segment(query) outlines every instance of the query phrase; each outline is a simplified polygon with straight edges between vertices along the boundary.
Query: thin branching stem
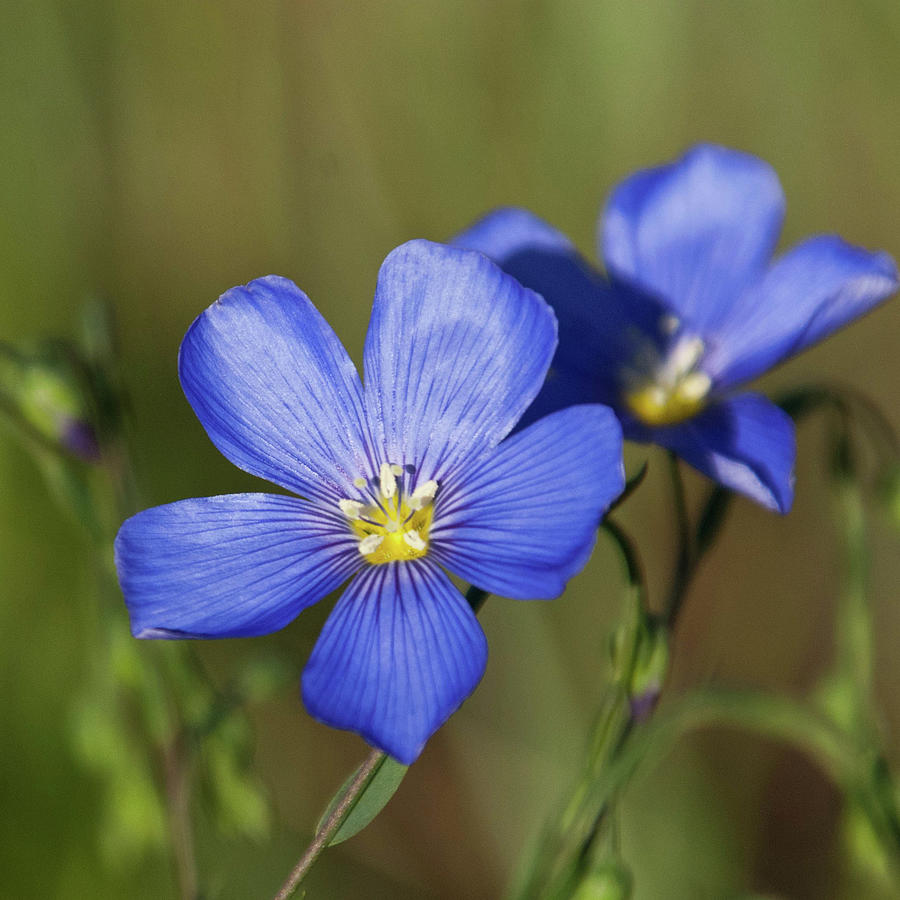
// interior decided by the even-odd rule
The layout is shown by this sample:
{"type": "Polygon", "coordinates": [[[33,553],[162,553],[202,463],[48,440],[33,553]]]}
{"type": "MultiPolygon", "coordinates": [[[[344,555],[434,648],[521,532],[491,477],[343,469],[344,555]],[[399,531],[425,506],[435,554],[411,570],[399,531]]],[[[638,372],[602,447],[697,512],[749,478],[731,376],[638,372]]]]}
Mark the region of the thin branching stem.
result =
{"type": "Polygon", "coordinates": [[[354,807],[387,755],[381,751],[373,749],[358,770],[354,778],[346,788],[341,798],[320,828],[282,887],[275,896],[274,900],[285,900],[293,895],[299,885],[319,856],[330,843],[354,807]]]}
{"type": "Polygon", "coordinates": [[[674,577],[664,615],[667,626],[673,628],[681,609],[688,585],[693,573],[695,558],[694,548],[683,480],[677,456],[670,451],[667,455],[672,486],[674,511],[678,545],[674,577]]]}

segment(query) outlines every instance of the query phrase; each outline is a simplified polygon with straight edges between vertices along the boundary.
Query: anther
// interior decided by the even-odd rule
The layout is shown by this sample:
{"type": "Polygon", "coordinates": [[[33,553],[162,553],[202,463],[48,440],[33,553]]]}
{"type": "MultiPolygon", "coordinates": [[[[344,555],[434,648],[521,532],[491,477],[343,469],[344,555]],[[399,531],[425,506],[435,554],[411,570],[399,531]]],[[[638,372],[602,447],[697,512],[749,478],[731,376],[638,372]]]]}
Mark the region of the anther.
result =
{"type": "Polygon", "coordinates": [[[671,367],[676,377],[689,372],[697,363],[703,354],[705,347],[703,341],[698,337],[690,337],[677,343],[669,358],[667,368],[671,367]]]}
{"type": "Polygon", "coordinates": [[[679,384],[678,391],[682,398],[689,401],[698,401],[704,398],[708,393],[712,383],[710,378],[705,372],[694,372],[685,376],[679,384]]]}
{"type": "Polygon", "coordinates": [[[384,540],[384,536],[382,535],[370,534],[359,542],[358,547],[359,552],[363,555],[367,555],[377,550],[384,540]]]}
{"type": "Polygon", "coordinates": [[[358,501],[343,498],[338,501],[338,504],[342,512],[350,519],[359,519],[364,508],[363,504],[358,501]]]}
{"type": "Polygon", "coordinates": [[[404,533],[403,539],[406,544],[415,551],[422,551],[427,547],[425,542],[417,531],[408,531],[404,533]]]}
{"type": "Polygon", "coordinates": [[[428,480],[416,488],[409,500],[409,508],[416,510],[420,509],[428,503],[432,501],[436,493],[438,486],[437,480],[428,480]]]}
{"type": "Polygon", "coordinates": [[[387,462],[381,464],[380,473],[380,489],[382,497],[386,499],[390,499],[396,494],[396,478],[392,466],[387,462]]]}

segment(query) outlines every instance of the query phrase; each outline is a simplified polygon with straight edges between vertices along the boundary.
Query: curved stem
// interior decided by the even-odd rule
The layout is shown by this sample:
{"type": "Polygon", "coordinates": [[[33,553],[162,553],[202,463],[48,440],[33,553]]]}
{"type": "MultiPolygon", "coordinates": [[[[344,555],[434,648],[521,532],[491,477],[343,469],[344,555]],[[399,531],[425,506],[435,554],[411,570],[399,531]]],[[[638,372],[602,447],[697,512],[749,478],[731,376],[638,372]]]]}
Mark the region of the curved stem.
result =
{"type": "Polygon", "coordinates": [[[356,776],[347,787],[341,799],[327,818],[281,888],[275,896],[273,900],[285,900],[293,895],[300,883],[314,863],[336,834],[387,755],[381,751],[373,749],[357,772],[356,776]]]}
{"type": "MultiPolygon", "coordinates": [[[[723,525],[733,499],[731,492],[719,486],[714,486],[710,491],[698,519],[693,539],[684,539],[683,524],[679,524],[682,546],[663,618],[666,626],[670,630],[674,629],[683,606],[691,582],[701,561],[713,546],[723,525]]],[[[672,472],[676,497],[681,496],[681,501],[676,500],[676,513],[680,520],[686,523],[686,508],[683,501],[683,483],[676,462],[673,458],[672,472]]]]}
{"type": "Polygon", "coordinates": [[[690,694],[644,725],[641,742],[630,742],[610,765],[602,778],[595,783],[592,798],[594,805],[602,805],[612,795],[622,790],[637,770],[652,755],[659,759],[666,754],[680,737],[692,730],[713,726],[740,728],[776,740],[787,742],[802,749],[815,759],[836,783],[844,787],[860,783],[865,769],[865,756],[845,735],[807,705],[778,695],[751,691],[704,689],[690,694]]]}
{"type": "Polygon", "coordinates": [[[900,455],[900,440],[893,426],[876,405],[862,392],[850,386],[819,384],[810,386],[805,386],[786,392],[776,399],[777,404],[789,414],[798,423],[811,413],[821,408],[831,408],[842,418],[846,431],[851,419],[862,412],[870,427],[862,429],[879,445],[882,461],[894,462],[900,455]]]}
{"type": "Polygon", "coordinates": [[[678,545],[675,573],[664,615],[667,625],[671,628],[677,618],[686,592],[686,588],[693,572],[694,557],[693,544],[683,481],[677,456],[670,450],[667,455],[672,486],[678,545]]]}
{"type": "Polygon", "coordinates": [[[851,728],[872,727],[875,716],[871,706],[874,662],[873,657],[873,628],[868,599],[869,550],[866,532],[864,502],[857,480],[854,475],[850,448],[841,447],[840,457],[834,464],[833,486],[835,517],[843,544],[843,585],[838,597],[835,628],[837,644],[833,673],[852,687],[854,711],[859,721],[845,723],[851,728]]]}
{"type": "Polygon", "coordinates": [[[877,714],[873,699],[875,639],[871,605],[868,595],[870,559],[866,525],[865,505],[849,423],[842,417],[840,431],[832,437],[832,489],[835,515],[843,550],[843,584],[838,596],[835,617],[836,650],[831,670],[820,685],[820,694],[826,710],[842,731],[868,752],[868,770],[851,795],[868,819],[895,876],[900,876],[900,814],[895,783],[884,753],[877,714]]]}
{"type": "Polygon", "coordinates": [[[608,516],[601,524],[601,529],[611,536],[617,547],[624,567],[624,571],[630,588],[638,592],[641,600],[645,600],[645,580],[642,565],[634,542],[612,518],[608,516]]]}
{"type": "Polygon", "coordinates": [[[527,870],[523,870],[512,896],[523,898],[569,897],[581,875],[590,869],[592,856],[608,852],[603,836],[612,833],[610,812],[627,778],[609,777],[610,772],[627,774],[634,768],[626,761],[649,742],[645,732],[652,724],[652,714],[666,675],[669,638],[698,564],[713,545],[729,509],[730,495],[718,486],[712,489],[698,519],[696,529],[692,531],[681,474],[676,456],[669,454],[679,546],[677,569],[663,614],[656,616],[649,612],[643,571],[634,542],[609,515],[600,527],[614,540],[624,565],[626,581],[626,614],[615,636],[613,681],[593,730],[586,768],[558,819],[546,830],[538,852],[527,870]],[[608,785],[598,796],[597,786],[608,785]],[[635,741],[636,732],[641,734],[640,743],[635,741]]]}

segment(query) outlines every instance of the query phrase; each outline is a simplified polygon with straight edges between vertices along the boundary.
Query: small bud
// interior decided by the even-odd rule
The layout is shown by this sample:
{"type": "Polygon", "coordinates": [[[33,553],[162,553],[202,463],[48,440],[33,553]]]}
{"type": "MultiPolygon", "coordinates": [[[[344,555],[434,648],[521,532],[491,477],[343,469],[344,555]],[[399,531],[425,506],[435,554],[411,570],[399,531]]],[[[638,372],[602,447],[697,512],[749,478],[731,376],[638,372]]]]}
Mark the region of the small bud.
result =
{"type": "Polygon", "coordinates": [[[49,344],[32,353],[25,353],[6,346],[0,348],[0,408],[27,438],[46,441],[87,462],[97,462],[100,457],[100,448],[84,386],[70,351],[62,345],[49,344]]]}
{"type": "Polygon", "coordinates": [[[669,649],[667,629],[664,624],[650,620],[645,625],[640,635],[637,651],[637,657],[629,687],[630,704],[632,717],[638,721],[644,720],[652,713],[657,701],[669,667],[669,649]]]}
{"type": "Polygon", "coordinates": [[[70,452],[86,461],[95,462],[100,459],[100,447],[94,430],[90,423],[83,420],[74,420],[62,421],[62,443],[70,452]]]}

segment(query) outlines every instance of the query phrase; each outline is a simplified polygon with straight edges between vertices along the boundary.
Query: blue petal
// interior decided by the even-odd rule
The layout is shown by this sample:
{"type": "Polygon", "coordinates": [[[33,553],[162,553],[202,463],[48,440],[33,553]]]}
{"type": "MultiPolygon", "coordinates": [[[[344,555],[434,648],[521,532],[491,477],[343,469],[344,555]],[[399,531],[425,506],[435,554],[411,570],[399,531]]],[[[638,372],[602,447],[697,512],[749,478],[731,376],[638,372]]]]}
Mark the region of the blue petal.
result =
{"type": "Polygon", "coordinates": [[[869,251],[850,245],[838,237],[829,235],[810,238],[777,260],[761,281],[742,298],[716,336],[716,342],[703,367],[724,387],[753,378],[789,356],[828,336],[837,329],[866,312],[899,289],[896,264],[886,253],[869,251]]]}
{"type": "Polygon", "coordinates": [[[556,412],[510,438],[474,466],[459,485],[450,485],[436,500],[430,539],[438,560],[457,575],[487,591],[519,599],[558,597],[566,583],[585,563],[596,538],[596,529],[607,507],[624,489],[621,427],[612,411],[600,405],[583,405],[556,412]]]}
{"type": "Polygon", "coordinates": [[[611,337],[601,312],[607,288],[603,280],[579,254],[570,240],[556,229],[528,211],[515,208],[504,208],[489,214],[454,239],[453,244],[482,252],[523,285],[541,294],[555,311],[559,324],[559,348],[556,355],[565,354],[566,369],[593,375],[611,337]]]}
{"type": "Polygon", "coordinates": [[[672,450],[701,472],[723,485],[754,500],[767,508],[783,513],[789,512],[793,498],[793,471],[796,453],[794,424],[786,413],[762,395],[745,392],[711,407],[698,416],[680,425],[653,430],[652,440],[672,450]]]}
{"type": "Polygon", "coordinates": [[[549,381],[527,416],[528,421],[572,403],[611,402],[617,393],[617,377],[621,368],[629,363],[639,348],[635,344],[635,335],[653,335],[666,312],[659,302],[641,292],[622,286],[615,290],[580,256],[571,241],[559,231],[524,209],[506,208],[491,213],[454,239],[454,245],[482,251],[522,284],[542,295],[556,313],[559,325],[559,343],[552,367],[566,383],[563,394],[549,381]]]}
{"type": "Polygon", "coordinates": [[[675,313],[691,322],[701,333],[718,323],[747,285],[758,277],[768,262],[777,241],[783,219],[784,199],[776,174],[769,165],[751,155],[712,145],[698,145],[674,162],[630,176],[613,191],[602,220],[601,253],[612,278],[637,285],[664,300],[675,313]]]}
{"type": "Polygon", "coordinates": [[[380,270],[365,352],[366,400],[372,424],[381,426],[387,462],[416,465],[419,478],[442,478],[466,460],[492,446],[506,436],[538,392],[556,347],[556,323],[552,311],[538,295],[526,289],[479,253],[418,240],[403,245],[390,253],[380,270]]]}
{"type": "Polygon", "coordinates": [[[202,638],[238,637],[265,634],[284,627],[302,610],[341,585],[361,564],[355,542],[342,520],[298,498],[264,494],[240,494],[186,500],[146,510],[124,522],[115,541],[116,566],[130,616],[135,637],[202,638]]]}
{"type": "Polygon", "coordinates": [[[466,249],[477,250],[495,261],[507,272],[510,261],[530,253],[543,253],[559,259],[566,258],[585,271],[585,277],[593,281],[588,264],[583,261],[570,239],[558,230],[527,210],[513,207],[504,207],[487,214],[453,239],[452,245],[466,249]]]}
{"type": "Polygon", "coordinates": [[[288,279],[270,276],[230,290],[195,320],[182,343],[178,367],[184,392],[213,442],[232,462],[243,469],[309,497],[333,498],[345,495],[352,479],[371,469],[364,436],[362,390],[357,371],[336,336],[306,296],[288,279]]]}
{"type": "Polygon", "coordinates": [[[460,593],[437,566],[425,559],[369,567],[354,580],[337,603],[316,644],[302,677],[303,700],[311,715],[329,725],[357,732],[373,745],[408,765],[418,757],[427,739],[456,710],[482,677],[487,661],[487,643],[476,617],[460,593]]]}

